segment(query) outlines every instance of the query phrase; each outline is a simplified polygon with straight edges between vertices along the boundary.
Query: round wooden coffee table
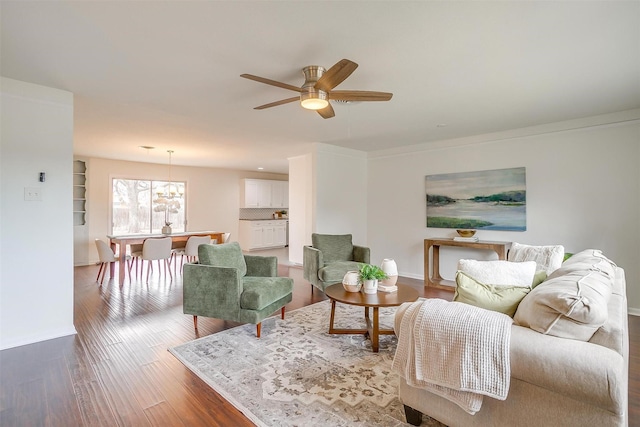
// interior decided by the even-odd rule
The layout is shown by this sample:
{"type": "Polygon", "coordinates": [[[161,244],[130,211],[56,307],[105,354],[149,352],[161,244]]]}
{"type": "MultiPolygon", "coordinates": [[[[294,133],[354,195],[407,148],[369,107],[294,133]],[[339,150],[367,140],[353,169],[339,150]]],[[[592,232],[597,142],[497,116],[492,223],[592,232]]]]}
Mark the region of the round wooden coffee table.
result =
{"type": "Polygon", "coordinates": [[[379,308],[399,306],[403,303],[416,301],[419,295],[417,290],[407,285],[397,284],[398,290],[392,293],[378,292],[375,294],[366,294],[362,292],[347,292],[341,283],[328,286],[325,290],[325,294],[331,301],[331,310],[329,332],[331,334],[360,334],[369,335],[372,345],[373,352],[379,352],[379,335],[389,335],[394,334],[394,329],[379,329],[379,308]],[[367,329],[338,329],[334,328],[334,322],[336,301],[346,304],[364,307],[367,329]],[[370,308],[373,308],[373,318],[370,317],[370,308]]]}

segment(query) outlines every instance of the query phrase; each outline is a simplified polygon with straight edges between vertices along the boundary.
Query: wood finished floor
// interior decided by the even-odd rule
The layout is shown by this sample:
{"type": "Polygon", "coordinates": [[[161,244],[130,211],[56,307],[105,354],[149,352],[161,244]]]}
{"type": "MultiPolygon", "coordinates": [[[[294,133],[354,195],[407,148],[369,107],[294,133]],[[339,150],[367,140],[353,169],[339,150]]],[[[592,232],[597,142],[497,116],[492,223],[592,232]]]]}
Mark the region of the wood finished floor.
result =
{"type": "MultiPolygon", "coordinates": [[[[182,313],[182,287],[181,276],[171,282],[153,275],[150,284],[125,282],[122,288],[110,281],[99,287],[95,282],[98,266],[75,268],[75,303],[74,324],[79,334],[6,350],[0,352],[0,426],[249,426],[254,425],[170,354],[167,348],[238,325],[237,323],[199,317],[199,334],[194,333],[192,318],[182,313]]],[[[631,426],[640,426],[640,317],[630,316],[630,374],[629,393],[631,426]]],[[[310,286],[302,277],[301,268],[279,266],[279,275],[292,277],[295,282],[294,297],[286,310],[291,310],[323,300],[325,296],[317,291],[311,294],[310,286]]],[[[402,281],[416,287],[421,296],[451,298],[451,292],[424,289],[421,281],[407,279],[402,281]]]]}

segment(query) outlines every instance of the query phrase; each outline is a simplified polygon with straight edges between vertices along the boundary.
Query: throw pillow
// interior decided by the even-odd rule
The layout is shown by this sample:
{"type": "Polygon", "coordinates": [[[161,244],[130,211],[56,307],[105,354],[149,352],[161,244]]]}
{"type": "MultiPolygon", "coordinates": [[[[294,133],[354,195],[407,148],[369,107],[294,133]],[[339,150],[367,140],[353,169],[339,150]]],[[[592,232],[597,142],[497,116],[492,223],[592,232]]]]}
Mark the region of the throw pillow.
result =
{"type": "Polygon", "coordinates": [[[547,275],[546,271],[542,270],[538,271],[536,271],[533,281],[530,288],[534,288],[546,280],[548,276],[547,275]]]}
{"type": "Polygon", "coordinates": [[[514,262],[535,261],[537,265],[537,270],[544,270],[548,275],[560,267],[563,261],[564,255],[564,247],[560,245],[550,246],[532,246],[513,242],[509,251],[507,259],[514,262]]]}
{"type": "Polygon", "coordinates": [[[613,282],[615,277],[614,264],[596,250],[587,250],[574,255],[542,283],[531,291],[519,306],[514,317],[516,324],[527,327],[544,334],[565,338],[588,341],[608,317],[608,304],[613,288],[613,282]]]}
{"type": "Polygon", "coordinates": [[[238,242],[230,242],[232,243],[220,244],[201,244],[198,248],[198,259],[200,264],[221,267],[229,267],[238,269],[241,277],[245,277],[247,270],[246,262],[240,246],[238,242]]]}
{"type": "Polygon", "coordinates": [[[324,263],[336,261],[353,261],[353,251],[352,236],[351,234],[339,235],[331,235],[312,233],[312,246],[322,252],[323,259],[324,263]]]}
{"type": "Polygon", "coordinates": [[[536,270],[536,263],[532,261],[526,262],[511,262],[502,260],[492,261],[481,261],[465,259],[460,259],[458,263],[458,269],[482,283],[492,284],[498,286],[514,286],[531,287],[536,270]]]}
{"type": "Polygon", "coordinates": [[[522,299],[529,293],[530,289],[526,287],[518,286],[498,286],[479,282],[462,271],[458,271],[456,275],[456,288],[453,300],[489,310],[500,312],[513,317],[522,299]]]}

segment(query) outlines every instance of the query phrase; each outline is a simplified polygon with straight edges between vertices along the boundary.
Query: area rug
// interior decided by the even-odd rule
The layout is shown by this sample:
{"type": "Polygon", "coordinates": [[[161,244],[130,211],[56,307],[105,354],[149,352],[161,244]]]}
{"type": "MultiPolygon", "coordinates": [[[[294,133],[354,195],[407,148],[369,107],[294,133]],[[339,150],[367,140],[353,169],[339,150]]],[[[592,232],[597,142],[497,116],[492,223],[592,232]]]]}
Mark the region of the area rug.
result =
{"type": "MultiPolygon", "coordinates": [[[[263,320],[260,340],[255,337],[255,325],[245,325],[224,331],[169,349],[180,361],[243,413],[258,426],[406,426],[403,408],[398,399],[399,376],[390,370],[398,339],[392,335],[381,335],[379,353],[372,353],[370,341],[362,335],[329,335],[330,302],[324,301],[285,314],[285,321],[278,316],[263,320]]],[[[337,304],[335,326],[339,328],[365,328],[364,309],[360,307],[337,304]]],[[[382,328],[392,328],[396,308],[382,308],[380,312],[380,323],[382,328]]],[[[436,421],[424,415],[422,426],[442,426],[436,421]]]]}

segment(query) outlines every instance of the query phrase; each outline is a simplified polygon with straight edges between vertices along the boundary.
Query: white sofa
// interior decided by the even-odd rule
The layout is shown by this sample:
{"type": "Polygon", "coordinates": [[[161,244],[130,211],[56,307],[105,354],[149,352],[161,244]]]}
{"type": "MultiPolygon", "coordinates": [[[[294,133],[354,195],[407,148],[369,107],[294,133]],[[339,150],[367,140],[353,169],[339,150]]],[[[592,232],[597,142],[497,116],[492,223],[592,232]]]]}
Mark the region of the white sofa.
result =
{"type": "MultiPolygon", "coordinates": [[[[517,426],[521,427],[558,426],[628,426],[628,358],[629,346],[626,289],[624,270],[612,264],[607,267],[602,259],[606,260],[599,251],[587,250],[575,255],[526,296],[518,307],[511,330],[510,352],[511,380],[507,399],[503,401],[485,397],[480,411],[472,416],[450,401],[422,389],[410,387],[402,377],[399,392],[409,424],[419,425],[423,413],[449,426],[517,426]],[[566,301],[553,301],[554,288],[577,293],[566,301]],[[604,316],[601,325],[585,322],[585,309],[588,316],[604,316]],[[572,305],[571,311],[560,314],[562,303],[572,305]]],[[[396,314],[395,325],[398,334],[405,310],[401,307],[396,314]]]]}

